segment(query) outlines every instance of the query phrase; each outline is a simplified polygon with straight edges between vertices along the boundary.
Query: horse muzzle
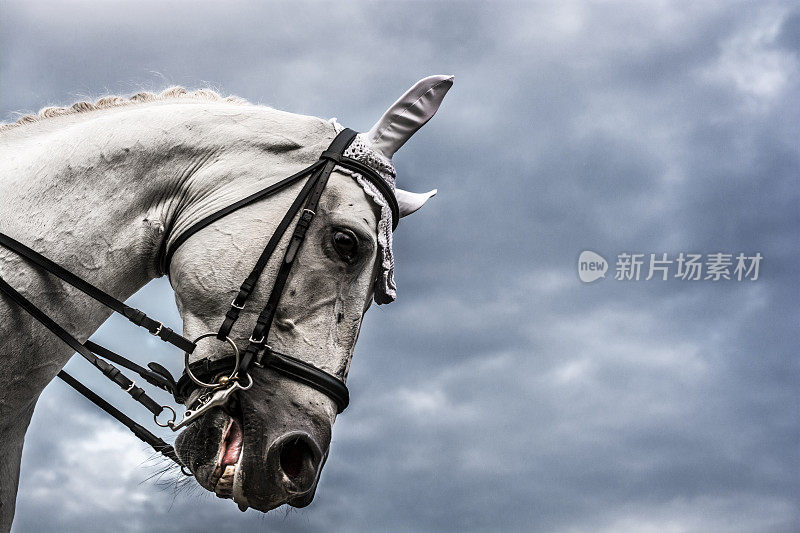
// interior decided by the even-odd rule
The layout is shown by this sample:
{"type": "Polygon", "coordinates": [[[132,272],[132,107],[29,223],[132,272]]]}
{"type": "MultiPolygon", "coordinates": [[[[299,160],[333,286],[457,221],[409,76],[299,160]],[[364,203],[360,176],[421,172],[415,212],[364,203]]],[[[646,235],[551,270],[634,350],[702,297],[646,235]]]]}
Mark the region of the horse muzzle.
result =
{"type": "Polygon", "coordinates": [[[223,408],[213,408],[181,433],[176,442],[177,453],[203,487],[222,498],[232,498],[243,511],[249,507],[265,512],[284,504],[305,508],[313,500],[317,484],[328,453],[332,426],[337,410],[335,403],[324,394],[266,369],[254,369],[252,388],[238,393],[235,399],[223,408]]]}

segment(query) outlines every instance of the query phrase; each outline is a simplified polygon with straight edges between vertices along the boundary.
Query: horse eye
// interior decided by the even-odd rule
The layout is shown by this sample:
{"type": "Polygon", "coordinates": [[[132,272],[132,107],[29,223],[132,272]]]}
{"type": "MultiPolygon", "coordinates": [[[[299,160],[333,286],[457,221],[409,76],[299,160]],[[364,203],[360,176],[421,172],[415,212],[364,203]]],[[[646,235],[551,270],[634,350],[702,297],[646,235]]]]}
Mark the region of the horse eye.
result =
{"type": "Polygon", "coordinates": [[[352,232],[345,230],[338,230],[333,235],[333,245],[338,254],[344,259],[351,262],[356,257],[358,250],[358,240],[352,232]]]}

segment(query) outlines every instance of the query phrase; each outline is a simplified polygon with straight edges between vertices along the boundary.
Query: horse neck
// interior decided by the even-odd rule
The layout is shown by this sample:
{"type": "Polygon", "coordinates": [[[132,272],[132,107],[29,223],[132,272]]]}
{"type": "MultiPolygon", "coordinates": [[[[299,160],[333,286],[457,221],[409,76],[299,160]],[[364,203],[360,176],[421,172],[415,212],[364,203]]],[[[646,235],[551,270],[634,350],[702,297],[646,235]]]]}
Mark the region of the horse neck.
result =
{"type": "MultiPolygon", "coordinates": [[[[158,154],[154,142],[139,142],[131,135],[143,133],[140,128],[114,129],[100,111],[94,116],[80,116],[51,119],[0,134],[0,230],[116,297],[124,300],[156,276],[155,257],[160,244],[164,217],[170,216],[170,191],[175,190],[173,174],[181,163],[181,157],[158,154]]],[[[72,350],[6,298],[0,297],[0,383],[0,430],[7,438],[6,443],[19,448],[34,404],[40,392],[72,355],[72,350]]],[[[84,294],[26,262],[11,251],[0,247],[0,276],[81,341],[89,337],[109,315],[110,311],[84,294]]],[[[18,456],[8,459],[18,467],[18,456]]]]}
{"type": "MultiPolygon", "coordinates": [[[[158,275],[158,256],[172,219],[192,202],[185,190],[193,172],[200,168],[210,151],[172,125],[157,121],[136,107],[45,120],[0,134],[0,230],[123,301],[158,275]]],[[[4,414],[24,409],[68,360],[73,352],[13,304],[0,297],[0,354],[7,377],[24,378],[20,390],[0,392],[4,414]]],[[[84,294],[25,262],[12,252],[0,247],[0,275],[82,342],[110,316],[110,311],[84,294]]]]}
{"type": "MultiPolygon", "coordinates": [[[[0,230],[38,251],[69,270],[120,299],[128,297],[157,275],[155,260],[170,210],[181,166],[186,164],[188,154],[171,154],[175,144],[165,144],[152,140],[142,141],[140,128],[111,128],[107,117],[77,118],[65,127],[42,123],[38,129],[4,143],[0,151],[1,170],[0,187],[3,209],[0,215],[0,230]]],[[[16,263],[17,258],[7,251],[0,251],[6,262],[16,263]]]]}

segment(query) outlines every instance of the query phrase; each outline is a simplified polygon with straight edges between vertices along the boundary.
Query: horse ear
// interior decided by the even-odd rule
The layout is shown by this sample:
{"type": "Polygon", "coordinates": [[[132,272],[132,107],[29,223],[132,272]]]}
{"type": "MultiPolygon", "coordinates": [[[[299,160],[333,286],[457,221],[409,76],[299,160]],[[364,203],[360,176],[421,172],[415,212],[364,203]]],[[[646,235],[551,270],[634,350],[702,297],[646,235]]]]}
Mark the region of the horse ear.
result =
{"type": "Polygon", "coordinates": [[[427,202],[427,200],[436,194],[437,190],[435,189],[425,193],[413,193],[397,188],[395,190],[395,194],[398,204],[400,216],[401,218],[415,212],[427,202]]]}
{"type": "Polygon", "coordinates": [[[445,95],[452,85],[454,77],[447,75],[437,75],[425,78],[419,81],[388,109],[377,123],[372,127],[367,136],[373,148],[377,150],[390,159],[397,150],[436,113],[445,95]]]}

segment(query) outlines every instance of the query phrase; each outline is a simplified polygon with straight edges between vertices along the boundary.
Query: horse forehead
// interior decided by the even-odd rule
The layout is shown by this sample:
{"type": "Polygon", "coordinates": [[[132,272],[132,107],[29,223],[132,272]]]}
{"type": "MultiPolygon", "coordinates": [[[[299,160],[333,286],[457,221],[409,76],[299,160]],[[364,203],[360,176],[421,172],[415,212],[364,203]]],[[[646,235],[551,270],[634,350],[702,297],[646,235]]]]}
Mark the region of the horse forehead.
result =
{"type": "Polygon", "coordinates": [[[372,229],[377,229],[377,222],[380,215],[380,207],[368,196],[364,190],[352,177],[339,172],[333,172],[330,178],[321,202],[327,211],[338,214],[365,220],[372,229]]]}

